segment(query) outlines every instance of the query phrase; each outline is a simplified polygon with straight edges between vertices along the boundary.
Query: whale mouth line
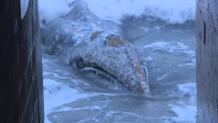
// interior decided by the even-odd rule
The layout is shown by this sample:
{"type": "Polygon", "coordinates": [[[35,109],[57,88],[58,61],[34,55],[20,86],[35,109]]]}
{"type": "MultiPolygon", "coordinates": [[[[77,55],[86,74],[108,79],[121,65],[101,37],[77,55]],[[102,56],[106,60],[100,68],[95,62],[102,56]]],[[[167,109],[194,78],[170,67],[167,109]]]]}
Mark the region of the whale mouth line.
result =
{"type": "Polygon", "coordinates": [[[92,71],[96,73],[98,76],[99,74],[104,78],[106,78],[113,81],[113,82],[117,82],[122,85],[124,86],[122,87],[124,87],[131,92],[131,89],[125,85],[122,81],[118,80],[118,78],[113,75],[100,67],[92,66],[86,66],[80,70],[87,71],[92,71]]]}
{"type": "Polygon", "coordinates": [[[127,86],[115,76],[106,70],[101,67],[96,63],[94,63],[96,62],[92,63],[88,61],[84,61],[83,58],[79,57],[78,56],[75,60],[76,66],[77,68],[82,70],[85,71],[90,71],[94,72],[98,75],[99,75],[99,73],[102,78],[106,78],[113,81],[118,82],[120,84],[121,84],[130,91],[132,90],[127,86]]]}
{"type": "Polygon", "coordinates": [[[83,58],[80,57],[75,59],[76,66],[78,69],[85,70],[89,71],[89,70],[93,71],[97,73],[99,73],[104,77],[111,78],[109,79],[114,79],[118,81],[119,81],[117,77],[110,73],[106,70],[101,67],[96,63],[92,63],[88,61],[84,61],[83,58]]]}
{"type": "Polygon", "coordinates": [[[101,74],[102,76],[110,78],[115,79],[118,81],[117,77],[116,77],[108,72],[102,68],[98,66],[85,66],[85,67],[81,69],[83,70],[91,70],[101,74]]]}
{"type": "Polygon", "coordinates": [[[100,74],[104,77],[118,81],[118,79],[113,75],[108,72],[100,67],[86,66],[85,67],[81,69],[84,71],[84,70],[87,71],[93,71],[97,73],[98,74],[100,74]]]}

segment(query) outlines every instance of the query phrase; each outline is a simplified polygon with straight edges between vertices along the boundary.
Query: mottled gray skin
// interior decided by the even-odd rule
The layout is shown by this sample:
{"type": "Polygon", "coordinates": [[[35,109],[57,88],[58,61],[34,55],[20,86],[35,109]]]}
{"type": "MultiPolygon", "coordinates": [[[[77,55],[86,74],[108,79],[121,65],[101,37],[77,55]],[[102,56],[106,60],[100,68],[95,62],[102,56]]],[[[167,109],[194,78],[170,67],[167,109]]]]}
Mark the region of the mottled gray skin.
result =
{"type": "Polygon", "coordinates": [[[145,75],[145,73],[141,66],[136,53],[133,48],[131,44],[121,36],[121,31],[120,27],[116,23],[109,21],[103,20],[97,17],[90,12],[87,7],[86,3],[78,0],[71,5],[72,9],[70,13],[63,17],[55,20],[46,25],[42,32],[42,40],[46,47],[47,46],[51,54],[56,54],[64,57],[65,62],[71,65],[76,65],[80,69],[94,69],[99,70],[115,78],[132,92],[141,92],[149,95],[149,89],[147,81],[145,75]]]}

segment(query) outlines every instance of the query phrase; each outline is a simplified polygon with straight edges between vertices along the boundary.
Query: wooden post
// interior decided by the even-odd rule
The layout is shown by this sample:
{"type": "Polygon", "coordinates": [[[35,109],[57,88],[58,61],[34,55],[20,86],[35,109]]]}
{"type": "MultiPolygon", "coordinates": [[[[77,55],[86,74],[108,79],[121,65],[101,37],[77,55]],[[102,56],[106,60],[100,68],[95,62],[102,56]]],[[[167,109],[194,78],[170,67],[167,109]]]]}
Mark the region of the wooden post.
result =
{"type": "Polygon", "coordinates": [[[0,123],[44,123],[44,111],[42,76],[41,46],[40,41],[39,25],[38,10],[38,5],[37,0],[1,0],[0,9],[0,123]],[[26,9],[20,6],[20,1],[23,1],[27,3],[26,9]],[[23,19],[21,15],[21,9],[25,9],[23,13],[23,19]]]}
{"type": "Polygon", "coordinates": [[[196,24],[197,30],[196,34],[197,42],[197,50],[196,54],[197,56],[196,60],[197,66],[197,74],[196,78],[197,84],[197,105],[198,109],[197,114],[197,123],[218,123],[218,68],[218,0],[197,0],[196,24]]]}

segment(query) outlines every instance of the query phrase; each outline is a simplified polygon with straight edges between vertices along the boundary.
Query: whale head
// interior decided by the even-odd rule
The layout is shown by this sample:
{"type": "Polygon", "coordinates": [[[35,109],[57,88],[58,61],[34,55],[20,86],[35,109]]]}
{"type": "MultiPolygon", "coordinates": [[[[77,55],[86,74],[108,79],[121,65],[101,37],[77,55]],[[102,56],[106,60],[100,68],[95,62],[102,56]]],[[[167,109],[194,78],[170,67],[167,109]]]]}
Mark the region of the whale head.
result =
{"type": "Polygon", "coordinates": [[[120,36],[118,35],[109,34],[109,33],[101,31],[96,31],[89,36],[90,38],[91,39],[87,40],[88,44],[87,46],[81,47],[76,50],[74,50],[71,56],[71,63],[76,63],[78,69],[79,68],[80,69],[93,68],[104,73],[104,75],[108,75],[107,74],[111,76],[117,80],[132,92],[140,92],[148,94],[149,93],[149,89],[147,77],[145,72],[140,63],[137,55],[131,44],[126,40],[120,36]]]}

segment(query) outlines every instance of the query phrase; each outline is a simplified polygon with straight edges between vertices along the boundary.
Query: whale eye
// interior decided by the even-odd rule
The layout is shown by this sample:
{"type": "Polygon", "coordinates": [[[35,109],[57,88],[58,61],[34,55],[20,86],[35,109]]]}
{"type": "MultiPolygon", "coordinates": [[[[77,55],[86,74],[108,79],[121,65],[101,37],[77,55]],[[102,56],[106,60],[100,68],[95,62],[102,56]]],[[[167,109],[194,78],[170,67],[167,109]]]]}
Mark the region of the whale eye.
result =
{"type": "Polygon", "coordinates": [[[80,69],[84,68],[85,66],[84,62],[82,61],[77,61],[77,67],[80,69]]]}
{"type": "Polygon", "coordinates": [[[77,68],[81,69],[85,67],[85,64],[83,59],[81,58],[77,59],[76,62],[77,68]]]}

